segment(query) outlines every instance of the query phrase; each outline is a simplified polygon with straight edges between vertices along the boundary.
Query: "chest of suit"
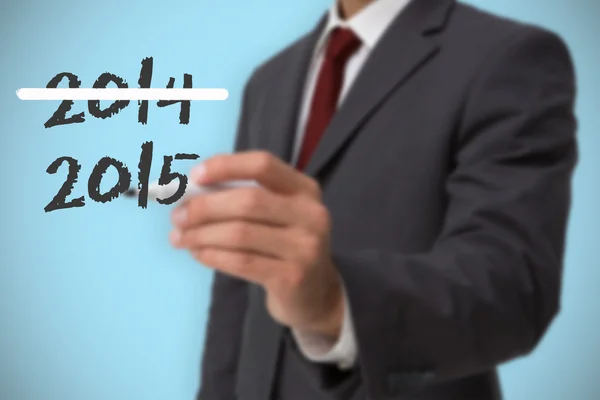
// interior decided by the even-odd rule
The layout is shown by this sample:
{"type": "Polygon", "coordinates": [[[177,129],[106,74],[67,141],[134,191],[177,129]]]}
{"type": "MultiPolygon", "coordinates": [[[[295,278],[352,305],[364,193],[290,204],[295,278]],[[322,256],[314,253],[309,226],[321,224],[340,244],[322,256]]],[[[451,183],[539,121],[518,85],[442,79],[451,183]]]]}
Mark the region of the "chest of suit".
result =
{"type": "MultiPolygon", "coordinates": [[[[318,180],[322,187],[324,201],[332,217],[332,240],[334,246],[346,247],[387,248],[401,252],[419,252],[428,250],[441,228],[446,207],[445,182],[455,163],[454,157],[466,83],[447,80],[448,75],[439,69],[438,55],[435,49],[431,49],[408,61],[398,61],[399,67],[395,72],[392,65],[377,66],[369,60],[321,140],[305,172],[318,180]],[[378,74],[378,69],[386,70],[384,75],[378,74]]],[[[249,144],[251,148],[269,150],[289,162],[292,152],[296,111],[290,111],[302,100],[280,101],[284,93],[275,89],[260,92],[248,126],[249,144]]]]}

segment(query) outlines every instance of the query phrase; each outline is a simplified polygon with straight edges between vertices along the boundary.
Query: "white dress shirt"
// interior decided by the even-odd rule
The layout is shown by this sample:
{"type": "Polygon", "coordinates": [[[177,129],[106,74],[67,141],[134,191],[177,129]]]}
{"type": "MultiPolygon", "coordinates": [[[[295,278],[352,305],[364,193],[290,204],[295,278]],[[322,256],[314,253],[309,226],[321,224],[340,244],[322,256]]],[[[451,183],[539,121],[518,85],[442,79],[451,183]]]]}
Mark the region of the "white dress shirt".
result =
{"type": "MultiPolygon", "coordinates": [[[[325,52],[329,35],[336,27],[351,29],[361,41],[361,46],[348,61],[345,68],[344,79],[338,103],[340,105],[371,52],[392,22],[411,0],[376,0],[347,21],[340,18],[337,4],[333,5],[329,11],[327,24],[321,36],[317,42],[309,69],[295,139],[294,151],[292,162],[296,164],[302,144],[313,95],[325,52]]],[[[324,337],[295,330],[292,333],[302,354],[311,361],[321,363],[336,363],[341,370],[351,368],[355,363],[357,352],[357,345],[350,307],[347,297],[344,292],[345,301],[343,322],[340,335],[336,343],[324,337]]]]}

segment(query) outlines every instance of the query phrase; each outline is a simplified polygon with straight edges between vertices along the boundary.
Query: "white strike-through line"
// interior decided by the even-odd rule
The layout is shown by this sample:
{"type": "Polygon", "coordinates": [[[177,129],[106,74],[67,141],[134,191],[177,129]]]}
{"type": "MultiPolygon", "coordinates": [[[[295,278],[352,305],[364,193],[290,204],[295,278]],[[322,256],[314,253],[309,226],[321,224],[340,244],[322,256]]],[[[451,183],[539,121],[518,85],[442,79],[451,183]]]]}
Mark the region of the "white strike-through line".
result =
{"type": "Polygon", "coordinates": [[[221,88],[195,88],[183,89],[149,88],[145,89],[137,88],[108,88],[104,89],[82,88],[23,88],[16,91],[17,96],[22,100],[110,100],[114,101],[119,100],[144,100],[155,101],[162,100],[166,101],[170,100],[193,101],[222,101],[227,99],[229,95],[228,90],[221,88]]]}

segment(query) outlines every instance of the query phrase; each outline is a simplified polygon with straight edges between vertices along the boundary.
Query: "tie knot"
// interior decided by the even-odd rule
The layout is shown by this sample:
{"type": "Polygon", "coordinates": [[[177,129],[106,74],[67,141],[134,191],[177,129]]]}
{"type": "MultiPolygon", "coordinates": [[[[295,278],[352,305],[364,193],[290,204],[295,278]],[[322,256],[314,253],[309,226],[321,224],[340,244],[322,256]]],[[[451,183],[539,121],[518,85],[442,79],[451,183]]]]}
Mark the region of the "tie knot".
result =
{"type": "Polygon", "coordinates": [[[336,28],[330,35],[327,51],[327,56],[337,61],[346,62],[349,57],[360,47],[361,43],[360,39],[355,34],[352,30],[343,28],[336,28]]]}

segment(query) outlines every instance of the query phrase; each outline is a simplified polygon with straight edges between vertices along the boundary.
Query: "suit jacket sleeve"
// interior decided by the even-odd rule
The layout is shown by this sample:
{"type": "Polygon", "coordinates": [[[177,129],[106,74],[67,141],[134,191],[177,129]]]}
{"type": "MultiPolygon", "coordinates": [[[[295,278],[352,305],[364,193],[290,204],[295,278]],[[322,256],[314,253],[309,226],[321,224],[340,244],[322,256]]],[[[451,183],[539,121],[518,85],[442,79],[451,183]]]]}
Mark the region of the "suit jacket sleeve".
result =
{"type": "Polygon", "coordinates": [[[561,39],[549,32],[537,28],[521,27],[488,56],[469,89],[456,138],[453,168],[447,180],[448,207],[444,226],[431,249],[421,254],[407,254],[374,250],[335,249],[334,257],[348,293],[359,347],[359,371],[372,399],[388,399],[426,384],[462,377],[490,369],[498,364],[529,352],[535,347],[558,311],[566,225],[569,215],[571,174],[577,158],[573,109],[575,92],[574,73],[569,53],[561,39]]]}
{"type": "MultiPolygon", "coordinates": [[[[248,283],[242,280],[215,271],[212,288],[207,330],[202,363],[200,388],[196,396],[196,400],[232,400],[236,398],[234,392],[239,354],[242,341],[243,327],[248,301],[248,283]]],[[[241,115],[239,119],[234,150],[239,151],[246,149],[248,145],[246,130],[248,122],[248,95],[250,83],[249,82],[244,90],[241,115]]]]}

